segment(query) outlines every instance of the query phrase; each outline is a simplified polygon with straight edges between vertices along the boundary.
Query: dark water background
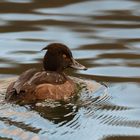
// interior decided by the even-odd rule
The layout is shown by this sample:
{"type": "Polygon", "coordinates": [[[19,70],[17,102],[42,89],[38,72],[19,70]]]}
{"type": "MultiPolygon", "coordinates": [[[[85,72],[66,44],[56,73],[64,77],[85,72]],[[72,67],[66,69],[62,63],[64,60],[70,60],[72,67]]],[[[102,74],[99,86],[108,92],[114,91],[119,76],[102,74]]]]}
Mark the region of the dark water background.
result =
{"type": "MultiPolygon", "coordinates": [[[[30,68],[35,67],[41,67],[41,60],[44,53],[40,51],[43,47],[52,42],[58,42],[63,43],[69,46],[73,53],[74,57],[89,68],[87,71],[67,71],[72,75],[86,79],[95,80],[99,82],[105,82],[108,86],[107,93],[103,95],[103,90],[98,91],[98,98],[90,97],[81,97],[83,101],[69,104],[50,103],[41,107],[22,106],[0,103],[0,139],[27,140],[39,140],[37,139],[46,140],[117,140],[140,140],[140,0],[53,0],[0,0],[0,78],[6,78],[13,77],[30,68]]],[[[1,94],[2,98],[5,96],[1,94]]]]}

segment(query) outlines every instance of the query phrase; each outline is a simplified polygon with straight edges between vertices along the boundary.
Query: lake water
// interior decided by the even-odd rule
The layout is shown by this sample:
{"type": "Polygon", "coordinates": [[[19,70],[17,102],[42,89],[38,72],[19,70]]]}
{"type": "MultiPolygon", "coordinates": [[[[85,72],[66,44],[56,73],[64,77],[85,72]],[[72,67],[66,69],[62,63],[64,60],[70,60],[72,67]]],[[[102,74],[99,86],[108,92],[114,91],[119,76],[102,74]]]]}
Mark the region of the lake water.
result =
{"type": "Polygon", "coordinates": [[[57,1],[51,0],[0,0],[0,80],[0,102],[0,139],[5,140],[77,140],[133,140],[131,139],[140,140],[140,0],[134,0],[61,0],[57,1]],[[66,44],[72,51],[74,57],[89,69],[86,71],[78,71],[68,70],[67,73],[76,77],[87,80],[94,81],[107,85],[106,89],[101,89],[94,93],[88,93],[89,91],[84,90],[80,92],[86,93],[80,100],[65,104],[65,103],[44,102],[42,106],[22,106],[11,104],[7,104],[3,102],[6,86],[7,88],[10,79],[15,77],[27,69],[34,67],[41,67],[41,62],[44,52],[40,51],[43,47],[52,42],[57,42],[66,44]]]}

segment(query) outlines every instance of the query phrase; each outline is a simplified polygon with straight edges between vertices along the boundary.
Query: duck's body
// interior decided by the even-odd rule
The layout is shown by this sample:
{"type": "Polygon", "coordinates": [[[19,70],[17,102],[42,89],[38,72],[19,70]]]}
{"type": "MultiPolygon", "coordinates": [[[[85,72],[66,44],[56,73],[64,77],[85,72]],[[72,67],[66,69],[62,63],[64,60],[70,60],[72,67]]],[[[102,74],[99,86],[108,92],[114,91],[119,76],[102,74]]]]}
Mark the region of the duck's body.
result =
{"type": "Polygon", "coordinates": [[[73,61],[72,55],[69,49],[65,46],[61,44],[52,44],[47,47],[43,49],[48,49],[43,61],[44,67],[45,70],[41,71],[39,71],[36,69],[30,69],[21,74],[17,80],[11,83],[7,89],[6,95],[5,99],[8,101],[14,101],[18,102],[18,101],[26,103],[35,102],[38,100],[50,99],[57,100],[67,100],[72,96],[74,95],[76,88],[76,83],[62,72],[64,69],[71,66],[72,67],[76,68],[76,66],[78,66],[77,68],[85,69],[85,67],[81,65],[74,60],[73,61]]]}
{"type": "Polygon", "coordinates": [[[67,100],[73,95],[76,87],[76,85],[70,78],[56,72],[46,71],[38,71],[35,69],[31,69],[26,71],[17,79],[17,80],[11,83],[7,89],[6,100],[11,101],[21,102],[26,103],[35,102],[39,100],[49,99],[62,100],[66,101],[67,100]]]}

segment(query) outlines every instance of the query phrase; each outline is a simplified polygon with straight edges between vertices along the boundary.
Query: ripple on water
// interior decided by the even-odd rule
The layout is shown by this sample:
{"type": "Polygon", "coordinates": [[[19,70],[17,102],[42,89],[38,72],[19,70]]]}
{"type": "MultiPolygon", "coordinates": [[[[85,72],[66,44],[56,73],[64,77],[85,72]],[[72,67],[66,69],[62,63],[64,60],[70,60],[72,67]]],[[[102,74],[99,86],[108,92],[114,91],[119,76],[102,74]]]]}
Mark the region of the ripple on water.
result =
{"type": "Polygon", "coordinates": [[[22,1],[16,0],[4,0],[8,2],[19,3],[31,3],[33,1],[31,0],[20,0],[22,1]]]}
{"type": "MultiPolygon", "coordinates": [[[[90,80],[86,82],[86,86],[82,79],[79,84],[82,88],[80,90],[80,94],[79,98],[73,100],[69,103],[51,101],[39,103],[35,105],[27,105],[23,106],[1,103],[0,110],[1,117],[0,118],[1,129],[0,133],[4,138],[7,133],[9,137],[19,139],[15,136],[21,133],[28,138],[37,136],[43,139],[47,138],[50,139],[57,139],[58,137],[63,140],[66,136],[70,139],[83,137],[84,140],[89,135],[97,134],[94,136],[98,137],[98,132],[96,132],[96,129],[103,129],[102,135],[111,134],[115,132],[115,134],[123,134],[127,128],[127,130],[132,129],[136,129],[137,131],[134,133],[138,134],[138,130],[140,127],[140,123],[137,117],[135,117],[135,120],[133,115],[139,112],[139,109],[133,108],[131,105],[130,107],[125,104],[117,104],[114,91],[115,92],[119,90],[123,91],[125,84],[119,85],[119,88],[112,85],[108,87],[102,86],[95,82],[90,80]],[[119,126],[122,131],[115,131],[119,126]],[[111,131],[111,127],[114,130],[108,133],[107,129],[111,131]],[[96,86],[99,87],[93,92],[96,86]],[[92,132],[88,131],[92,129],[92,132]]],[[[130,88],[130,92],[134,90],[130,88]]],[[[124,95],[121,97],[125,98],[124,95]]],[[[1,96],[4,97],[4,94],[1,96]]]]}
{"type": "Polygon", "coordinates": [[[63,14],[63,13],[67,14],[82,15],[90,15],[90,14],[92,15],[96,13],[96,15],[99,10],[99,12],[101,11],[112,10],[116,9],[114,10],[119,10],[123,9],[126,10],[132,8],[138,4],[130,1],[118,0],[120,1],[88,1],[75,4],[72,4],[68,6],[57,8],[46,8],[48,9],[44,8],[39,9],[35,10],[40,13],[54,13],[52,14],[56,13],[63,14]],[[87,10],[86,11],[84,10],[83,9],[83,8],[87,10]]]}
{"type": "MultiPolygon", "coordinates": [[[[129,67],[115,66],[109,66],[107,67],[101,67],[90,69],[88,70],[88,74],[93,73],[96,75],[102,75],[111,76],[126,77],[140,77],[140,72],[138,71],[140,71],[138,67],[129,67]]],[[[85,72],[81,72],[79,73],[83,73],[85,72]]]]}

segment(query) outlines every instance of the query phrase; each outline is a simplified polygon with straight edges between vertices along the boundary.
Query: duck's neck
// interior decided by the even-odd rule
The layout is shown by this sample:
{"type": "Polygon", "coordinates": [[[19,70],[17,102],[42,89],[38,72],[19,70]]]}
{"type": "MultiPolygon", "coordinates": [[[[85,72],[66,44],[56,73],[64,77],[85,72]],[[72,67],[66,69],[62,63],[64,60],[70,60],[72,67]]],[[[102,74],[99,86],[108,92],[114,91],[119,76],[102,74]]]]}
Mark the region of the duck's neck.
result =
{"type": "Polygon", "coordinates": [[[49,54],[45,54],[43,61],[43,66],[46,71],[53,71],[54,72],[63,73],[63,69],[64,70],[61,65],[60,62],[61,61],[57,59],[60,59],[56,57],[58,56],[54,56],[49,54]]]}

